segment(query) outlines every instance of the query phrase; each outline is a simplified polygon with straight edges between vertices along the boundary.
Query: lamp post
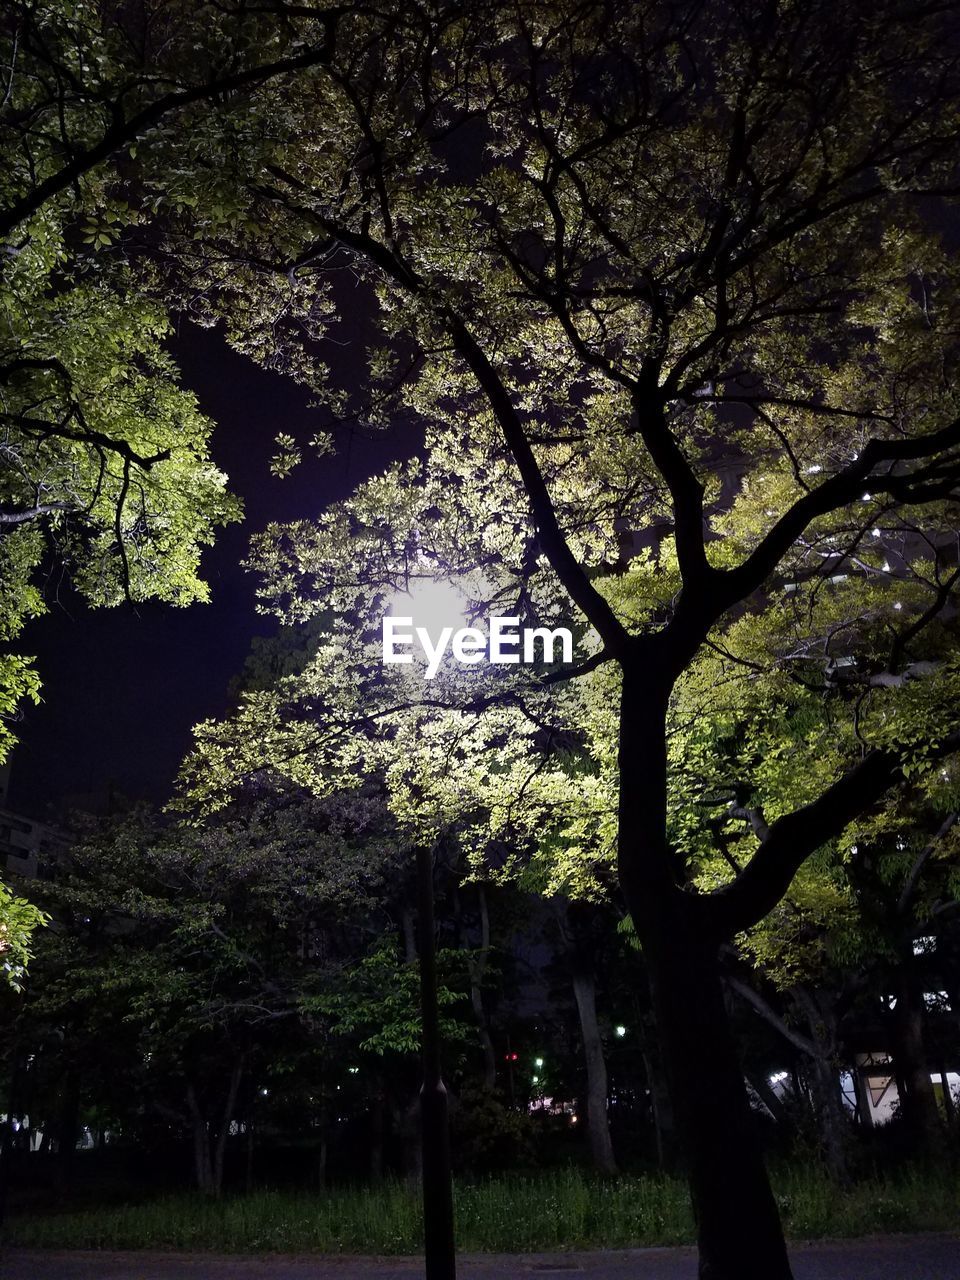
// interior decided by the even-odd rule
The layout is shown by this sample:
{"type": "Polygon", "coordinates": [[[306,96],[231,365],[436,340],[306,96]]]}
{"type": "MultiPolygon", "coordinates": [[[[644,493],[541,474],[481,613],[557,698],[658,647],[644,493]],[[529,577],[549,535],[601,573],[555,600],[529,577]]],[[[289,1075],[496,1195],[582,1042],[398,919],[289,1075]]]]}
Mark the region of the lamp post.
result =
{"type": "Polygon", "coordinates": [[[419,907],[419,949],[422,1031],[423,1079],[420,1095],[422,1136],[422,1181],[426,1280],[456,1280],[456,1270],[447,1095],[441,1072],[441,1046],[437,984],[432,849],[422,843],[417,849],[417,868],[419,907]]]}

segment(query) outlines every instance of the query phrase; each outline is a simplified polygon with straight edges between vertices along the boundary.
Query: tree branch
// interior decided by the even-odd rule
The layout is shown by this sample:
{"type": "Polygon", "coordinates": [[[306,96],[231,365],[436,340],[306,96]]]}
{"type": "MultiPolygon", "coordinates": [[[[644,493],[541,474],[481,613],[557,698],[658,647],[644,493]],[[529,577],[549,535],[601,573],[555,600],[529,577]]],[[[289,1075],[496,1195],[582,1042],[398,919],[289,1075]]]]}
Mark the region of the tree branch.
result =
{"type": "Polygon", "coordinates": [[[890,440],[870,439],[855,461],[800,498],[773,526],[748,558],[735,568],[718,573],[715,578],[716,597],[713,603],[717,616],[731,606],[752,594],[770,575],[799,536],[816,519],[846,506],[869,491],[890,493],[903,502],[922,501],[948,496],[951,486],[960,483],[960,457],[951,461],[946,473],[935,475],[922,468],[913,473],[875,473],[874,468],[885,463],[912,462],[934,459],[937,454],[960,446],[960,422],[959,418],[940,430],[923,436],[890,440]]]}
{"type": "MultiPolygon", "coordinates": [[[[349,249],[373,263],[420,302],[430,307],[437,321],[445,327],[457,352],[468,366],[490,406],[526,487],[531,513],[541,546],[562,585],[603,640],[605,648],[616,658],[626,653],[630,636],[606,600],[591,583],[585,571],[572,552],[561,530],[549,491],[520,418],[501,377],[464,320],[444,301],[436,302],[428,284],[400,254],[397,248],[382,243],[367,231],[356,231],[345,227],[315,209],[294,203],[278,190],[260,187],[259,191],[269,199],[279,201],[292,212],[308,218],[349,249]]],[[[274,165],[270,170],[283,181],[302,188],[297,179],[274,165]]]]}
{"type": "Polygon", "coordinates": [[[263,64],[195,86],[167,93],[127,118],[117,108],[114,121],[97,142],[77,151],[72,160],[0,211],[0,239],[6,238],[22,222],[37,212],[46,202],[69,188],[81,177],[123,147],[131,143],[142,133],[155,127],[163,118],[179,108],[252,86],[288,72],[323,64],[329,60],[336,20],[350,9],[346,6],[311,12],[310,16],[323,19],[326,24],[326,37],[322,46],[312,46],[298,55],[263,64]]]}
{"type": "MultiPolygon", "coordinates": [[[[721,939],[728,939],[759,922],[783,897],[795,875],[807,858],[829,840],[837,837],[849,822],[879,800],[889,788],[904,780],[900,756],[895,752],[876,749],[829,787],[816,800],[775,821],[751,860],[733,882],[699,899],[705,922],[721,939]]],[[[956,730],[935,748],[931,757],[940,758],[960,749],[960,730],[956,730]]]]}

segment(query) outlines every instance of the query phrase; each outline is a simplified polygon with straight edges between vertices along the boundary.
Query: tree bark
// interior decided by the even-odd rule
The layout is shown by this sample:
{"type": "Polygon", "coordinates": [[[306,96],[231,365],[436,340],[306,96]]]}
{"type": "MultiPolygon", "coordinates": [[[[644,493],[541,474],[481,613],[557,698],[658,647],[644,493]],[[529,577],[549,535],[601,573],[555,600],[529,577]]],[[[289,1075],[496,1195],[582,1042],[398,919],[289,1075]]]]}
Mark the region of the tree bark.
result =
{"type": "Polygon", "coordinates": [[[205,1195],[212,1194],[213,1186],[213,1178],[208,1124],[199,1103],[195,1089],[192,1082],[187,1084],[186,1097],[191,1119],[193,1142],[194,1168],[198,1190],[205,1195]]]}
{"type": "Polygon", "coordinates": [[[850,1176],[847,1155],[848,1124],[840,1092],[840,1071],[837,1059],[837,1021],[830,994],[823,991],[812,992],[798,985],[791,989],[791,996],[803,1013],[809,1031],[813,1053],[808,1054],[811,1103],[824,1162],[831,1177],[840,1184],[848,1183],[850,1176]]]}
{"type": "Polygon", "coordinates": [[[680,1167],[675,1120],[658,1048],[651,1046],[643,1049],[644,1068],[649,1090],[650,1105],[655,1134],[658,1167],[663,1171],[674,1173],[680,1167]]]}
{"type": "Polygon", "coordinates": [[[198,1188],[203,1194],[219,1197],[222,1189],[225,1149],[245,1064],[244,1055],[240,1055],[234,1062],[219,1124],[213,1133],[193,1083],[188,1081],[186,1096],[192,1127],[195,1175],[198,1188]]]}
{"type": "Polygon", "coordinates": [[[900,964],[893,975],[896,1004],[893,1014],[893,1054],[896,1070],[902,1115],[917,1155],[935,1160],[942,1152],[944,1136],[925,1047],[923,1027],[924,1006],[922,989],[914,974],[914,958],[909,944],[903,950],[900,964]]]}
{"type": "Polygon", "coordinates": [[[484,1003],[482,985],[490,954],[490,930],[488,905],[484,886],[478,883],[477,891],[480,927],[479,947],[473,948],[463,921],[460,892],[456,887],[453,892],[454,912],[457,924],[458,942],[464,953],[470,986],[470,998],[481,1046],[483,1062],[482,1080],[483,1088],[490,1093],[496,1088],[496,1057],[487,1014],[484,1003]]]}
{"type": "Polygon", "coordinates": [[[592,1159],[596,1170],[605,1175],[615,1175],[617,1169],[610,1132],[607,1109],[608,1097],[608,1075],[596,1009],[596,989],[593,972],[581,963],[576,963],[572,981],[580,1022],[587,1078],[587,1128],[592,1159]]]}
{"type": "Polygon", "coordinates": [[[490,1031],[489,1019],[484,1005],[482,985],[490,954],[490,928],[487,898],[485,887],[481,884],[477,886],[480,919],[480,946],[475,956],[471,958],[469,965],[472,1007],[476,1018],[483,1052],[483,1083],[486,1090],[492,1092],[496,1086],[496,1055],[490,1031]]]}
{"type": "Polygon", "coordinates": [[[237,1098],[245,1064],[245,1055],[241,1054],[236,1060],[232,1071],[219,1128],[214,1145],[213,1154],[213,1190],[216,1197],[221,1194],[223,1183],[225,1149],[236,1105],[237,1098]]]}
{"type": "Polygon", "coordinates": [[[672,1103],[685,1156],[698,1234],[700,1280],[792,1280],[779,1216],[760,1151],[759,1140],[725,1006],[719,968],[719,941],[705,927],[696,896],[680,887],[677,868],[666,839],[666,711],[668,682],[663,680],[659,689],[628,664],[624,670],[620,733],[620,794],[618,863],[621,886],[641,943],[649,977],[653,1007],[672,1103]]]}
{"type": "Polygon", "coordinates": [[[951,1131],[956,1127],[956,1106],[950,1086],[947,1067],[941,1063],[939,1070],[943,1098],[944,1112],[947,1129],[951,1131]]]}
{"type": "Polygon", "coordinates": [[[369,1171],[371,1182],[379,1183],[383,1180],[384,1124],[384,1096],[382,1084],[378,1075],[374,1081],[374,1090],[369,1107],[369,1171]]]}
{"type": "Polygon", "coordinates": [[[79,1135],[80,1095],[80,1082],[75,1070],[68,1070],[62,1084],[61,1103],[57,1133],[57,1160],[55,1182],[58,1193],[63,1194],[69,1189],[73,1171],[76,1147],[79,1135]]]}
{"type": "MultiPolygon", "coordinates": [[[[801,1090],[797,1062],[793,1063],[794,1088],[797,1098],[807,1096],[824,1164],[833,1179],[842,1184],[850,1180],[846,1149],[849,1126],[843,1107],[840,1089],[840,1068],[837,1059],[838,1042],[835,997],[824,991],[812,991],[799,984],[790,987],[789,996],[808,1027],[809,1036],[787,1024],[759,991],[729,972],[725,977],[726,984],[790,1044],[801,1054],[806,1065],[802,1078],[805,1088],[801,1090]]],[[[773,1112],[769,1099],[764,1096],[764,1101],[773,1112]]],[[[753,1085],[762,1093],[760,1081],[753,1085]]]]}
{"type": "Polygon", "coordinates": [[[786,1130],[793,1128],[789,1117],[782,1101],[762,1071],[747,1071],[747,1078],[750,1085],[768,1111],[776,1124],[786,1130]]]}

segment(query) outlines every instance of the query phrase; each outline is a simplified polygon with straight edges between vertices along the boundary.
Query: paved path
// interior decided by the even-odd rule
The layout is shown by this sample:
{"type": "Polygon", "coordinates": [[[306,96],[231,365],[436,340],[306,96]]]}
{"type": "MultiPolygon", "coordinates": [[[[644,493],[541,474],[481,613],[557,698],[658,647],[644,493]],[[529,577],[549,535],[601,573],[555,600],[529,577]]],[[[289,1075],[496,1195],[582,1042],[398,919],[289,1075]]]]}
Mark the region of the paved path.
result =
{"type": "MultiPolygon", "coordinates": [[[[5,1250],[0,1253],[1,1280],[416,1280],[424,1275],[420,1258],[370,1258],[274,1255],[256,1257],[165,1253],[117,1253],[5,1250]]],[[[960,1236],[942,1235],[894,1236],[846,1242],[827,1242],[795,1246],[791,1252],[796,1280],[960,1280],[960,1236]]],[[[537,1280],[559,1280],[696,1280],[695,1252],[690,1249],[645,1249],[534,1255],[464,1255],[458,1263],[458,1280],[537,1280]]]]}

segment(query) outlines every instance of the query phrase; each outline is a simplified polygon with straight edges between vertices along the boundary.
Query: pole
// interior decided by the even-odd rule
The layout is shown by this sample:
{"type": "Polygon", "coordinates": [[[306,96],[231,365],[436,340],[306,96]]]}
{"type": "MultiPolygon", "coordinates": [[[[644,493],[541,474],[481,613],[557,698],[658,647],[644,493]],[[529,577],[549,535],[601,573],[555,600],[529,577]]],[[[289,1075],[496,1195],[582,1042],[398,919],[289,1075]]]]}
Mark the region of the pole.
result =
{"type": "Polygon", "coordinates": [[[426,1280],[456,1280],[452,1184],[448,1121],[447,1093],[441,1075],[441,1045],[437,988],[432,849],[424,844],[417,848],[417,864],[419,899],[419,935],[423,1070],[423,1081],[420,1095],[422,1136],[422,1178],[426,1280]]]}

